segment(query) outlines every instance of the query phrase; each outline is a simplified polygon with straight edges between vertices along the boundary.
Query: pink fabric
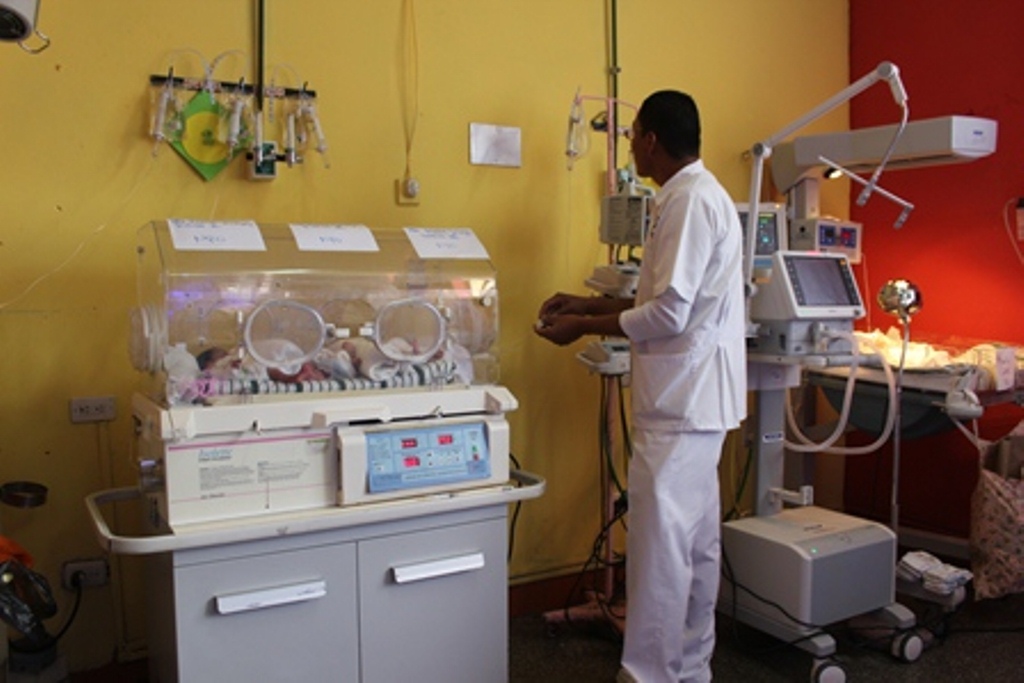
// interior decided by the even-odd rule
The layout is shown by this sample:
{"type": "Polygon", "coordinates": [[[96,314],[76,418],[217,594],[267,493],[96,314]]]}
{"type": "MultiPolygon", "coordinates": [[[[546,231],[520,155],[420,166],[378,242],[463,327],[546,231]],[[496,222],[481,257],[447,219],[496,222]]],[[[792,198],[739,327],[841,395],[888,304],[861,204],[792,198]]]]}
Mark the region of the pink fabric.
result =
{"type": "Polygon", "coordinates": [[[1013,593],[1024,593],[1024,480],[1005,477],[983,468],[972,498],[971,541],[972,570],[974,575],[975,597],[980,598],[994,598],[1013,593]]]}

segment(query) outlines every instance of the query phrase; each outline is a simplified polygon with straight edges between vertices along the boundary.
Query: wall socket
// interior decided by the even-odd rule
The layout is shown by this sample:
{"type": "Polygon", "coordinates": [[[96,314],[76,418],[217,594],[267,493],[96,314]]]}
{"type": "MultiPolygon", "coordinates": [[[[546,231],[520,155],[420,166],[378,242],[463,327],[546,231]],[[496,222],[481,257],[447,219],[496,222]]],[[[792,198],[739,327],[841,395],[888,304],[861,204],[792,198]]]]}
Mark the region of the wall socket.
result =
{"type": "Polygon", "coordinates": [[[96,558],[92,559],[81,559],[68,561],[63,564],[61,575],[62,586],[69,590],[77,590],[77,588],[96,587],[106,585],[109,580],[109,566],[105,558],[96,558]],[[77,587],[75,583],[76,574],[78,581],[77,587]]]}
{"type": "Polygon", "coordinates": [[[114,396],[104,396],[102,397],[78,397],[70,399],[69,403],[70,419],[72,423],[80,423],[113,421],[116,417],[116,400],[114,396]]]}

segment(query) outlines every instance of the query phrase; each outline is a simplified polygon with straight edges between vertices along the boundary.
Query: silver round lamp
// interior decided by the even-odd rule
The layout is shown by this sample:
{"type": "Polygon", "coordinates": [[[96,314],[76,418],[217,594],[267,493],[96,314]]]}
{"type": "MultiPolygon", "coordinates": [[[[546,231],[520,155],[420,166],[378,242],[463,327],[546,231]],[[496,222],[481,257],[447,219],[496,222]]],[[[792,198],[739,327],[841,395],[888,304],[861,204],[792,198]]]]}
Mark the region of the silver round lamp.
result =
{"type": "Polygon", "coordinates": [[[887,282],[878,293],[877,300],[884,311],[898,317],[904,322],[908,322],[911,316],[917,313],[922,307],[922,296],[919,289],[910,281],[903,279],[895,279],[887,282]]]}

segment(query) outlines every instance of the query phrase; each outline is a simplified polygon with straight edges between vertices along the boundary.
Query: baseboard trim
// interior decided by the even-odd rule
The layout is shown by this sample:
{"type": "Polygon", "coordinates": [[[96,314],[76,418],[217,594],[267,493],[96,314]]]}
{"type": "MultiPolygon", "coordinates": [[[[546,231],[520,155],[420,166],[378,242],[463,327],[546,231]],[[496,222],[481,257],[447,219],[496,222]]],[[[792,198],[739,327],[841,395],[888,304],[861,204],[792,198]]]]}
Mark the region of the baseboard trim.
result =
{"type": "MultiPolygon", "coordinates": [[[[586,592],[603,583],[604,575],[603,570],[591,570],[581,574],[577,572],[514,585],[509,587],[509,616],[514,617],[545,613],[586,602],[586,592]]],[[[623,579],[622,568],[616,567],[615,585],[620,585],[623,579]]]]}

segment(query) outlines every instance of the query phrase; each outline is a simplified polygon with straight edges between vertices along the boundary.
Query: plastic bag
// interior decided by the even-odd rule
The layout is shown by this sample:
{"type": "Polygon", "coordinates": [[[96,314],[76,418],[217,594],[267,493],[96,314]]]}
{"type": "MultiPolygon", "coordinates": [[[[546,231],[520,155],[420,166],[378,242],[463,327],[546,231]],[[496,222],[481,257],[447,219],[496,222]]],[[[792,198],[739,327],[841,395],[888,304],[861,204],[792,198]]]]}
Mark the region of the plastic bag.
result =
{"type": "Polygon", "coordinates": [[[43,646],[51,642],[51,637],[43,626],[42,621],[55,615],[58,610],[47,580],[40,574],[30,569],[17,559],[11,558],[0,562],[0,619],[23,635],[32,645],[43,646]]]}

